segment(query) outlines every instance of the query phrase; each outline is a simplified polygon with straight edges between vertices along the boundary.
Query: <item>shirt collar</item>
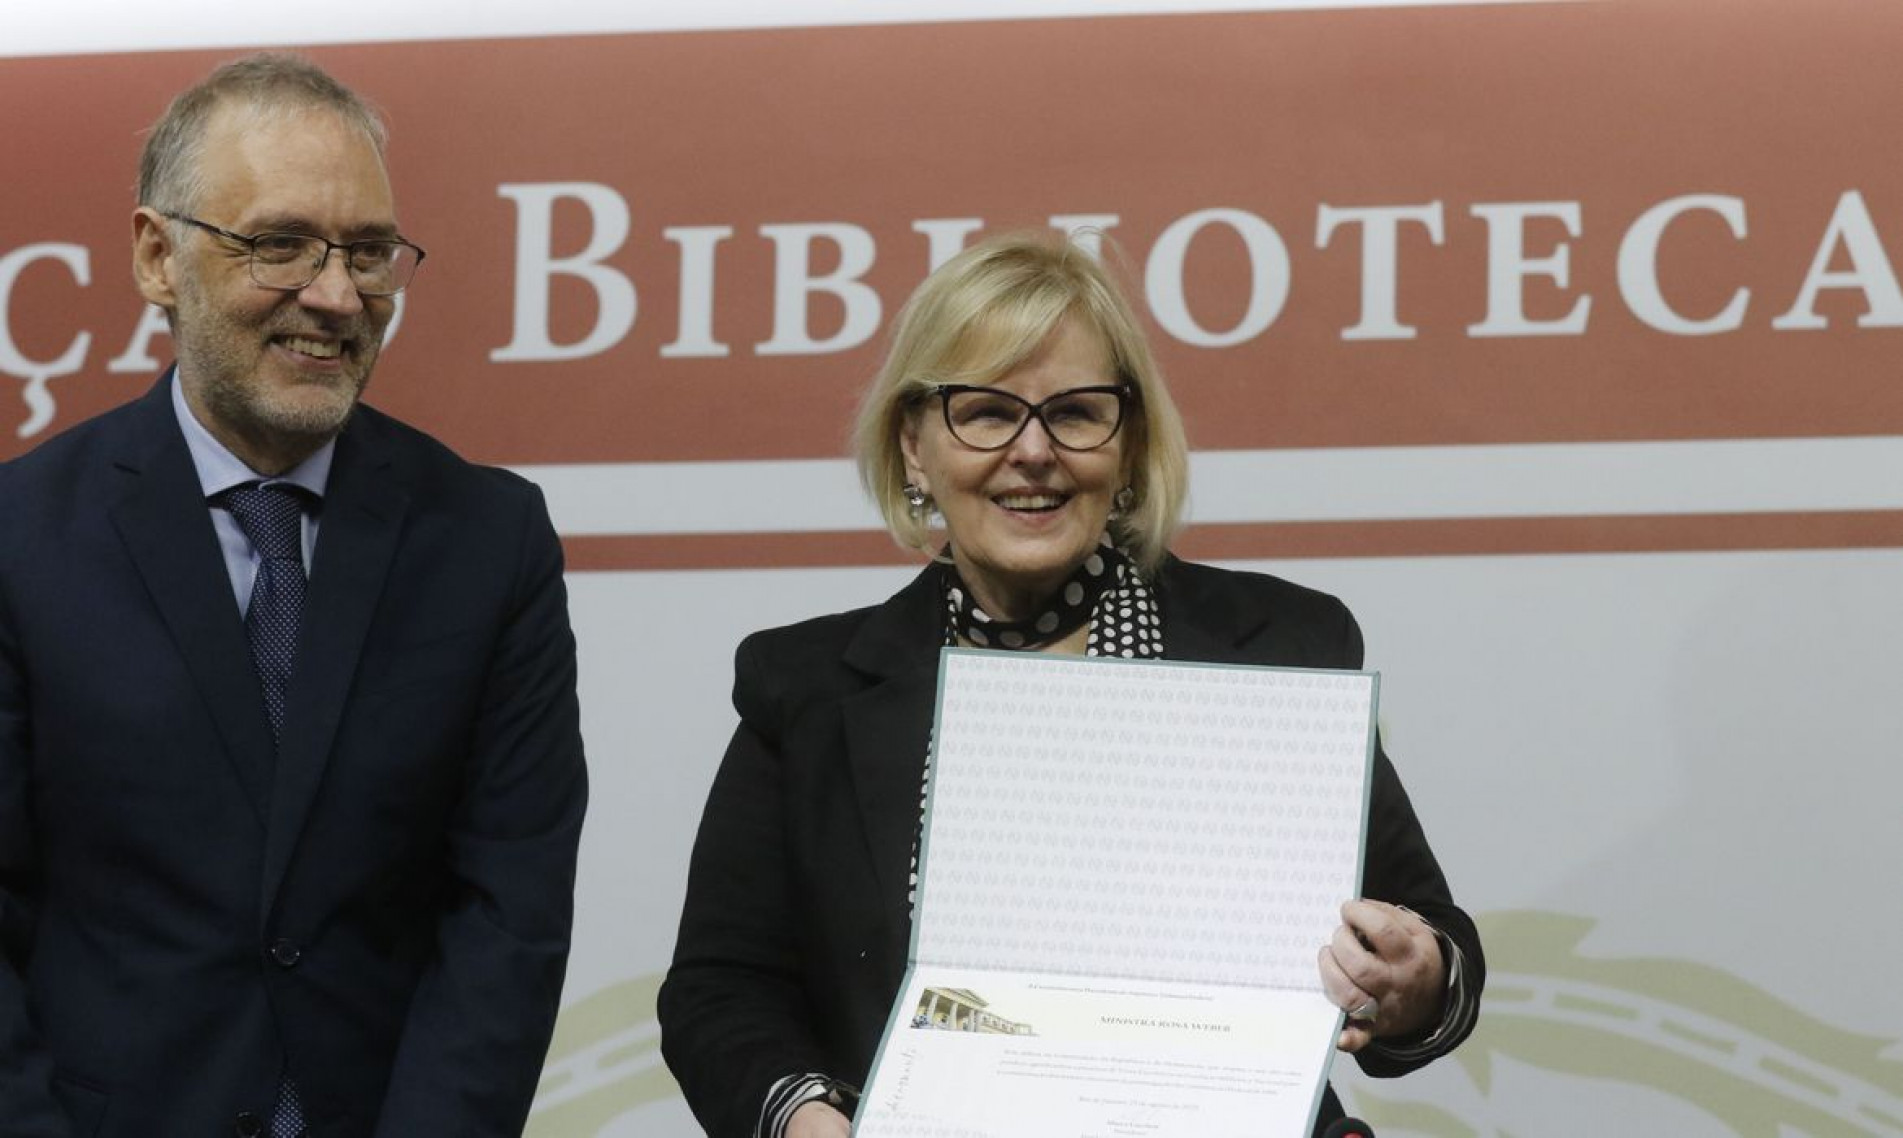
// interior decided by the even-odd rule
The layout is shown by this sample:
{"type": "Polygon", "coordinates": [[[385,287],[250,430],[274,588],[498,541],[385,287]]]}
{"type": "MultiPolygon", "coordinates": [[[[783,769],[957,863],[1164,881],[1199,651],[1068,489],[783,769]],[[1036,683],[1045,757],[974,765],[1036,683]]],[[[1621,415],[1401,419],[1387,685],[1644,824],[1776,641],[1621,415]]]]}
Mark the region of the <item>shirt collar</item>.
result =
{"type": "Polygon", "coordinates": [[[314,453],[282,475],[270,479],[253,470],[212,435],[191,410],[185,400],[177,368],[172,375],[171,394],[173,407],[204,494],[208,499],[234,486],[258,481],[289,482],[307,491],[321,500],[326,489],[335,446],[335,438],[328,440],[314,453]]]}

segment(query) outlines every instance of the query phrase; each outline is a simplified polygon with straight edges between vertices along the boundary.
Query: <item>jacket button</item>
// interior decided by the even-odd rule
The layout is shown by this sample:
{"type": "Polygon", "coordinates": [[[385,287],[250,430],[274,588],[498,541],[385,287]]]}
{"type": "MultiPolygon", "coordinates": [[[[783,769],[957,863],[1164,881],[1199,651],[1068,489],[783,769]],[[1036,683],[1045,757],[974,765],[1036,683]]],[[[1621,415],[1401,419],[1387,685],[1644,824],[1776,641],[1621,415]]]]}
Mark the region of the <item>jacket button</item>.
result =
{"type": "Polygon", "coordinates": [[[301,949],[293,942],[283,938],[272,942],[267,949],[268,957],[281,967],[289,968],[297,964],[301,957],[301,949]]]}
{"type": "Polygon", "coordinates": [[[264,1124],[259,1115],[249,1111],[244,1111],[237,1115],[234,1122],[234,1133],[241,1138],[260,1138],[264,1133],[264,1124]]]}

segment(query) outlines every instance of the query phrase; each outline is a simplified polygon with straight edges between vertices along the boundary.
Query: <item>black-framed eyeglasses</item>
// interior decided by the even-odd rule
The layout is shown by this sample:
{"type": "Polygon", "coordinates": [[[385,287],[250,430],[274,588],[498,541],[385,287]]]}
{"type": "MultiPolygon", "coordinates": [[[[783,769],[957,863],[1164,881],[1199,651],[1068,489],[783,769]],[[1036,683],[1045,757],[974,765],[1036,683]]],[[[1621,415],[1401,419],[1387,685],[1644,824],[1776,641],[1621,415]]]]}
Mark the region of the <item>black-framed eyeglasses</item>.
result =
{"type": "Polygon", "coordinates": [[[965,385],[937,385],[931,391],[940,398],[946,427],[958,442],[979,451],[995,451],[1011,445],[1034,417],[1040,422],[1055,445],[1070,451],[1091,451],[1106,445],[1117,433],[1134,392],[1126,385],[1085,386],[1061,391],[1036,404],[996,387],[965,385]]]}
{"type": "Polygon", "coordinates": [[[312,234],[272,232],[249,235],[235,233],[190,216],[167,212],[163,216],[203,230],[247,249],[251,280],[262,287],[293,292],[307,287],[321,274],[332,250],[342,251],[350,280],[361,296],[390,297],[407,289],[426,254],[422,248],[402,238],[371,238],[340,244],[312,234]]]}

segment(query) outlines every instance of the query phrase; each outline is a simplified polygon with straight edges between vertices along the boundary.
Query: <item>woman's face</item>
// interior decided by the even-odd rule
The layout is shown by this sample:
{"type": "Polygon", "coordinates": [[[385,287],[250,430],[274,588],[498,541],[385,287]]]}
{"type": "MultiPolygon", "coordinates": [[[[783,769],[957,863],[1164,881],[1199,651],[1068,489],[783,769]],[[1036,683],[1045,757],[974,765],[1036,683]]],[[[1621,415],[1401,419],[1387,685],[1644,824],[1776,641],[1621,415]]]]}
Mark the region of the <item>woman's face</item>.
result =
{"type": "MultiPolygon", "coordinates": [[[[1105,446],[1082,452],[1059,448],[1034,416],[1013,442],[996,451],[980,451],[962,443],[947,430],[939,400],[932,399],[906,423],[901,440],[909,480],[931,495],[946,524],[956,567],[984,610],[1001,619],[1025,619],[1095,548],[1105,530],[1115,494],[1125,482],[1127,424],[1105,446]]],[[[1070,315],[1054,328],[1035,354],[992,385],[1035,404],[1070,389],[1118,383],[1107,348],[1087,322],[1070,315]]]]}

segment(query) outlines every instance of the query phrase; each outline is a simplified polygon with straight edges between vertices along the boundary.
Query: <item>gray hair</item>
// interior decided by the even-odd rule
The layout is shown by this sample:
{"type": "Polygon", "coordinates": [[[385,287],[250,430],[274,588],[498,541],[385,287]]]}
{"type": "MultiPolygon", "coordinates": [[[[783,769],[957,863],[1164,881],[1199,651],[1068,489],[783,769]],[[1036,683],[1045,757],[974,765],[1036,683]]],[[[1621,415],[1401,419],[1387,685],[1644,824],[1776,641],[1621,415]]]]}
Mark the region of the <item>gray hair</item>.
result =
{"type": "Polygon", "coordinates": [[[202,161],[207,128],[217,110],[228,103],[237,103],[263,116],[285,115],[314,109],[329,110],[362,132],[383,155],[388,133],[375,107],[313,63],[299,56],[277,53],[258,53],[222,65],[200,82],[178,95],[151,129],[141,155],[137,202],[163,213],[191,213],[204,192],[202,161]]]}

